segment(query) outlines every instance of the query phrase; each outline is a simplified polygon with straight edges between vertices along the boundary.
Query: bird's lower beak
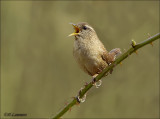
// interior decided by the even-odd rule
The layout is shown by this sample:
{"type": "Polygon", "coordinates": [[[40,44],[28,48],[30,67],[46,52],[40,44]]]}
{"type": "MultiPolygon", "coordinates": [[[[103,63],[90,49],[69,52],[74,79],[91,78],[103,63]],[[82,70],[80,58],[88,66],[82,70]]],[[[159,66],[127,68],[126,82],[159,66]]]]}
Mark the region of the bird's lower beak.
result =
{"type": "Polygon", "coordinates": [[[78,35],[80,31],[79,27],[75,24],[71,23],[73,26],[75,30],[76,31],[68,36],[74,36],[78,35]]]}

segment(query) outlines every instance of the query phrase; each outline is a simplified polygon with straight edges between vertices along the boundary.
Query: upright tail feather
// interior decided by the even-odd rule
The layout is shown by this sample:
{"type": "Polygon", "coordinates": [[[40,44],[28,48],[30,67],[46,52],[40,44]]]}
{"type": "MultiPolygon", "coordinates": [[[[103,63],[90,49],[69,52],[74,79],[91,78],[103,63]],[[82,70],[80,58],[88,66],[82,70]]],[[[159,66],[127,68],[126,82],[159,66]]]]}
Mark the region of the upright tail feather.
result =
{"type": "Polygon", "coordinates": [[[113,49],[109,52],[108,57],[108,64],[113,63],[111,62],[115,61],[116,57],[122,53],[120,49],[121,48],[117,48],[113,49]]]}

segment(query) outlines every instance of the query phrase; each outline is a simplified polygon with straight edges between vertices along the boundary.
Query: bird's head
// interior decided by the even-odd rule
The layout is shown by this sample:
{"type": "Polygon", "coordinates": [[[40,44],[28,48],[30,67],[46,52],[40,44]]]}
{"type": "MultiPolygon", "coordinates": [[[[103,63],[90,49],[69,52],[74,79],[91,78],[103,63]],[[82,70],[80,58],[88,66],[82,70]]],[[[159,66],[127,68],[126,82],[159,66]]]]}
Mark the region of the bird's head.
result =
{"type": "Polygon", "coordinates": [[[75,36],[76,38],[80,37],[85,38],[90,38],[96,35],[96,34],[95,30],[87,23],[86,22],[82,22],[75,24],[71,23],[73,26],[75,30],[76,31],[68,36],[75,36]]]}

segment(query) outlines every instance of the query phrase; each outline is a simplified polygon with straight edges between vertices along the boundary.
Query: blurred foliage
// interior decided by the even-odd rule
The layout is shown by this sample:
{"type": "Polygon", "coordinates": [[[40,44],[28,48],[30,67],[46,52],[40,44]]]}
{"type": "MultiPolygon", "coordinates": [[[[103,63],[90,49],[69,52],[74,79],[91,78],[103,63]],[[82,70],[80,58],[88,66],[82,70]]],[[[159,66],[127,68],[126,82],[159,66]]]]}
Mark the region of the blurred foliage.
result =
{"type": "MultiPolygon", "coordinates": [[[[64,107],[65,103],[71,100],[73,96],[75,96],[84,83],[90,81],[91,77],[84,73],[77,65],[72,55],[73,37],[67,37],[73,30],[72,26],[68,23],[72,22],[75,23],[84,21],[87,22],[94,27],[99,37],[109,51],[117,46],[122,49],[123,52],[130,47],[131,40],[133,39],[138,43],[148,38],[148,33],[153,35],[159,32],[159,1],[76,1],[1,1],[1,101],[2,117],[5,112],[12,113],[27,113],[27,118],[47,118],[57,113],[60,109],[64,107]]],[[[157,118],[159,114],[159,49],[158,41],[154,41],[153,46],[147,46],[139,50],[137,55],[132,55],[123,62],[123,65],[115,68],[113,74],[104,78],[102,86],[98,89],[94,88],[89,91],[86,102],[81,104],[80,107],[74,107],[71,112],[67,112],[64,117],[73,118],[118,118],[157,118]]]]}

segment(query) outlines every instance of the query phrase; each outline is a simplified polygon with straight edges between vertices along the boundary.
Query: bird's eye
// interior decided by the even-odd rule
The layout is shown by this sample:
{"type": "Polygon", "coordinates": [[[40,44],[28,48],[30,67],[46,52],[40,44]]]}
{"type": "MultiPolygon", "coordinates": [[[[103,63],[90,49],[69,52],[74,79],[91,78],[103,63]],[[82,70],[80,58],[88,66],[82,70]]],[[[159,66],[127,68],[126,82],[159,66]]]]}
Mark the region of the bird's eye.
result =
{"type": "Polygon", "coordinates": [[[85,26],[83,26],[83,29],[86,30],[88,28],[85,26]]]}

